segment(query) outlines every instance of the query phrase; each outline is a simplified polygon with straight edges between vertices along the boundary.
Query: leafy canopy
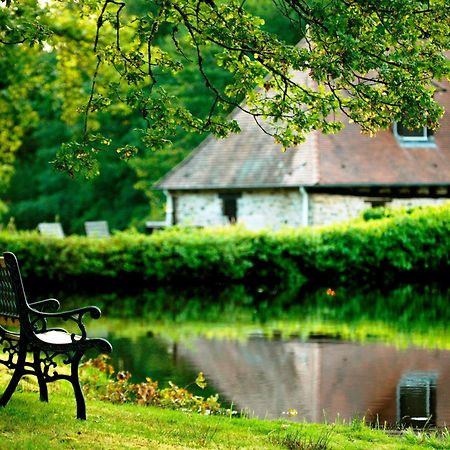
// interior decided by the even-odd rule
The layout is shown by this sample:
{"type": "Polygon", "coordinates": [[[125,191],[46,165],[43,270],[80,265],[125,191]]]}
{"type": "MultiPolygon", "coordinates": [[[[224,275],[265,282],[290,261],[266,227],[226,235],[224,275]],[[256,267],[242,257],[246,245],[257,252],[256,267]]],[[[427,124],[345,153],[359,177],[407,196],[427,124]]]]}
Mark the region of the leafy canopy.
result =
{"type": "MultiPolygon", "coordinates": [[[[270,134],[286,148],[301,142],[311,130],[321,130],[326,133],[339,131],[344,117],[359,124],[364,132],[373,133],[397,120],[412,128],[420,126],[436,128],[443,110],[433,99],[436,80],[448,78],[450,69],[445,53],[450,47],[450,10],[445,0],[271,0],[278,12],[298,33],[299,45],[292,45],[278,35],[266,31],[263,20],[251,13],[246,0],[66,0],[62,1],[0,0],[0,40],[3,72],[25,54],[40,52],[57,59],[59,76],[45,80],[58,91],[64,117],[78,126],[78,136],[62,146],[55,162],[56,166],[73,174],[95,175],[98,171],[96,160],[99,152],[112,147],[120,158],[127,160],[138,152],[138,146],[156,150],[165,147],[180,130],[191,132],[209,132],[221,137],[239,130],[238,124],[225,115],[236,106],[251,114],[264,131],[270,134]],[[210,105],[206,113],[188,107],[180,100],[177,82],[193,61],[209,93],[210,105]],[[140,115],[140,145],[114,143],[102,123],[103,114],[127,115],[137,111],[140,115]],[[207,60],[230,75],[225,84],[216,83],[207,60]],[[298,72],[308,73],[309,80],[296,76],[298,72]]],[[[7,101],[0,101],[0,125],[14,127],[1,157],[16,146],[28,126],[6,122],[19,113],[26,125],[36,119],[32,110],[20,107],[20,100],[39,87],[40,79],[35,66],[21,72],[25,79],[19,90],[16,80],[3,79],[0,89],[7,92],[7,101]]]]}

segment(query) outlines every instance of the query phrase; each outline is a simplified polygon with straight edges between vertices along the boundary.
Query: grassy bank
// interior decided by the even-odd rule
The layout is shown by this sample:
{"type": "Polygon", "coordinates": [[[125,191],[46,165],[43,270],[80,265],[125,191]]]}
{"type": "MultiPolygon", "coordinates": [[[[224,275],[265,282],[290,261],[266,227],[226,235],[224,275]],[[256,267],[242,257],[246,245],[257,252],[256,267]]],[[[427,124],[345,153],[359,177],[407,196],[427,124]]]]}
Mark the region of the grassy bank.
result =
{"type": "MultiPolygon", "coordinates": [[[[49,405],[41,403],[36,392],[16,392],[8,406],[0,410],[0,424],[1,448],[14,449],[93,449],[145,448],[150,449],[303,449],[386,449],[399,450],[403,449],[450,448],[450,440],[447,435],[406,432],[392,437],[382,430],[372,430],[359,421],[346,425],[301,424],[285,421],[267,421],[252,419],[205,416],[161,409],[154,407],[142,407],[134,405],[114,405],[98,401],[87,401],[88,418],[86,422],[75,420],[75,403],[72,395],[66,395],[60,392],[51,392],[49,405]]],[[[5,384],[0,384],[1,391],[5,384]]]]}
{"type": "Polygon", "coordinates": [[[450,204],[439,207],[429,207],[382,217],[377,220],[358,220],[329,227],[285,229],[278,232],[266,231],[254,232],[238,227],[199,229],[170,229],[148,236],[136,233],[120,233],[109,239],[90,239],[79,236],[72,236],[64,239],[44,238],[36,233],[24,232],[14,233],[0,232],[0,249],[15,252],[22,264],[24,276],[66,285],[72,281],[78,286],[103,279],[109,285],[127,282],[127,286],[165,284],[201,284],[206,286],[243,282],[254,285],[300,285],[308,281],[320,283],[378,283],[425,279],[445,278],[449,268],[450,238],[450,204]]]}

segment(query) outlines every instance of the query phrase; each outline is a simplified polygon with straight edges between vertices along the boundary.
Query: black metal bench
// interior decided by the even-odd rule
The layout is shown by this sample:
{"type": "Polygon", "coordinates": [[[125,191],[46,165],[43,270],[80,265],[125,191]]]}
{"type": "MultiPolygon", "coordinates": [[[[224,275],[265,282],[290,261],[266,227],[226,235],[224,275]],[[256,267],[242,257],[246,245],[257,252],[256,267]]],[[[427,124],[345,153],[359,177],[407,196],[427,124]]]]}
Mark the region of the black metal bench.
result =
{"type": "Polygon", "coordinates": [[[105,339],[87,337],[85,326],[82,321],[84,315],[88,314],[95,319],[100,318],[101,312],[99,308],[92,306],[61,312],[49,312],[59,310],[59,302],[55,299],[49,299],[34,303],[28,303],[25,293],[17,260],[13,253],[7,252],[0,259],[0,331],[0,362],[14,370],[12,377],[0,400],[0,406],[6,406],[17,386],[22,376],[29,374],[36,376],[39,385],[41,401],[48,401],[47,383],[62,379],[67,380],[72,384],[77,404],[77,419],[86,419],[86,409],[84,397],[79,381],[78,369],[81,358],[87,350],[94,348],[104,353],[112,352],[111,344],[105,339]],[[47,323],[51,319],[60,319],[74,323],[78,329],[77,333],[72,333],[62,328],[50,328],[47,323]],[[57,363],[60,359],[65,364],[70,365],[70,374],[59,373],[57,363]],[[21,327],[18,331],[12,329],[15,325],[21,327]],[[31,357],[31,362],[27,358],[28,353],[31,357]]]}

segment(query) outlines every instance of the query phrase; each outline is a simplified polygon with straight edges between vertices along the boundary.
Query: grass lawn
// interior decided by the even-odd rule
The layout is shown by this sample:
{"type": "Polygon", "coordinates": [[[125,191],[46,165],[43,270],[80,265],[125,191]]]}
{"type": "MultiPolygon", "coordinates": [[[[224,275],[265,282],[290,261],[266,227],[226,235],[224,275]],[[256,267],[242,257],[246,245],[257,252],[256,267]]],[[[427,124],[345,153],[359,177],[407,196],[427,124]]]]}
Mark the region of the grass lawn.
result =
{"type": "MultiPolygon", "coordinates": [[[[20,391],[16,392],[6,408],[0,408],[0,448],[5,449],[103,449],[192,449],[200,448],[215,449],[301,449],[305,450],[348,449],[398,449],[450,448],[450,439],[445,432],[439,436],[433,434],[406,432],[398,436],[390,436],[381,430],[372,430],[360,422],[347,425],[331,425],[301,424],[285,421],[274,421],[216,416],[204,416],[157,408],[132,405],[116,405],[99,401],[87,401],[88,421],[75,420],[75,400],[69,389],[63,388],[51,389],[49,405],[41,402],[33,384],[24,383],[20,391]]],[[[6,378],[0,379],[0,393],[4,389],[6,378]]]]}

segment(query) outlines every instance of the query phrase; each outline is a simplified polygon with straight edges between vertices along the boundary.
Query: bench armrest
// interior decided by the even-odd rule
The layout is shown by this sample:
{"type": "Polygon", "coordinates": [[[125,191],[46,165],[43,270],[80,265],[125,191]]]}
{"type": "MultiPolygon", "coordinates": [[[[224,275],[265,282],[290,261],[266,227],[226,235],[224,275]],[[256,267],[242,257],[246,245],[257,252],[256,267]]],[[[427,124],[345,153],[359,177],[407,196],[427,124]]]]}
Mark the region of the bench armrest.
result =
{"type": "MultiPolygon", "coordinates": [[[[43,312],[35,310],[32,307],[33,312],[42,317],[49,318],[59,318],[64,319],[69,318],[76,315],[83,316],[88,313],[90,314],[91,318],[98,319],[101,315],[101,311],[98,307],[94,306],[88,306],[86,307],[78,308],[69,310],[54,312],[43,312]]],[[[31,304],[28,306],[32,306],[31,304]]]]}
{"type": "Polygon", "coordinates": [[[37,308],[51,311],[58,311],[60,307],[60,303],[57,299],[51,298],[47,299],[45,299],[40,301],[34,302],[29,304],[33,309],[37,307],[37,308]]]}
{"type": "MultiPolygon", "coordinates": [[[[61,319],[65,321],[69,320],[76,323],[80,331],[81,337],[82,340],[86,339],[87,335],[84,323],[82,321],[84,314],[90,314],[91,318],[96,319],[100,318],[101,312],[99,308],[95,306],[90,306],[69,310],[57,312],[42,312],[37,310],[33,308],[29,305],[30,312],[36,317],[33,322],[34,326],[39,321],[46,323],[46,319],[61,319]]],[[[75,334],[72,334],[72,339],[75,339],[75,334]]]]}

